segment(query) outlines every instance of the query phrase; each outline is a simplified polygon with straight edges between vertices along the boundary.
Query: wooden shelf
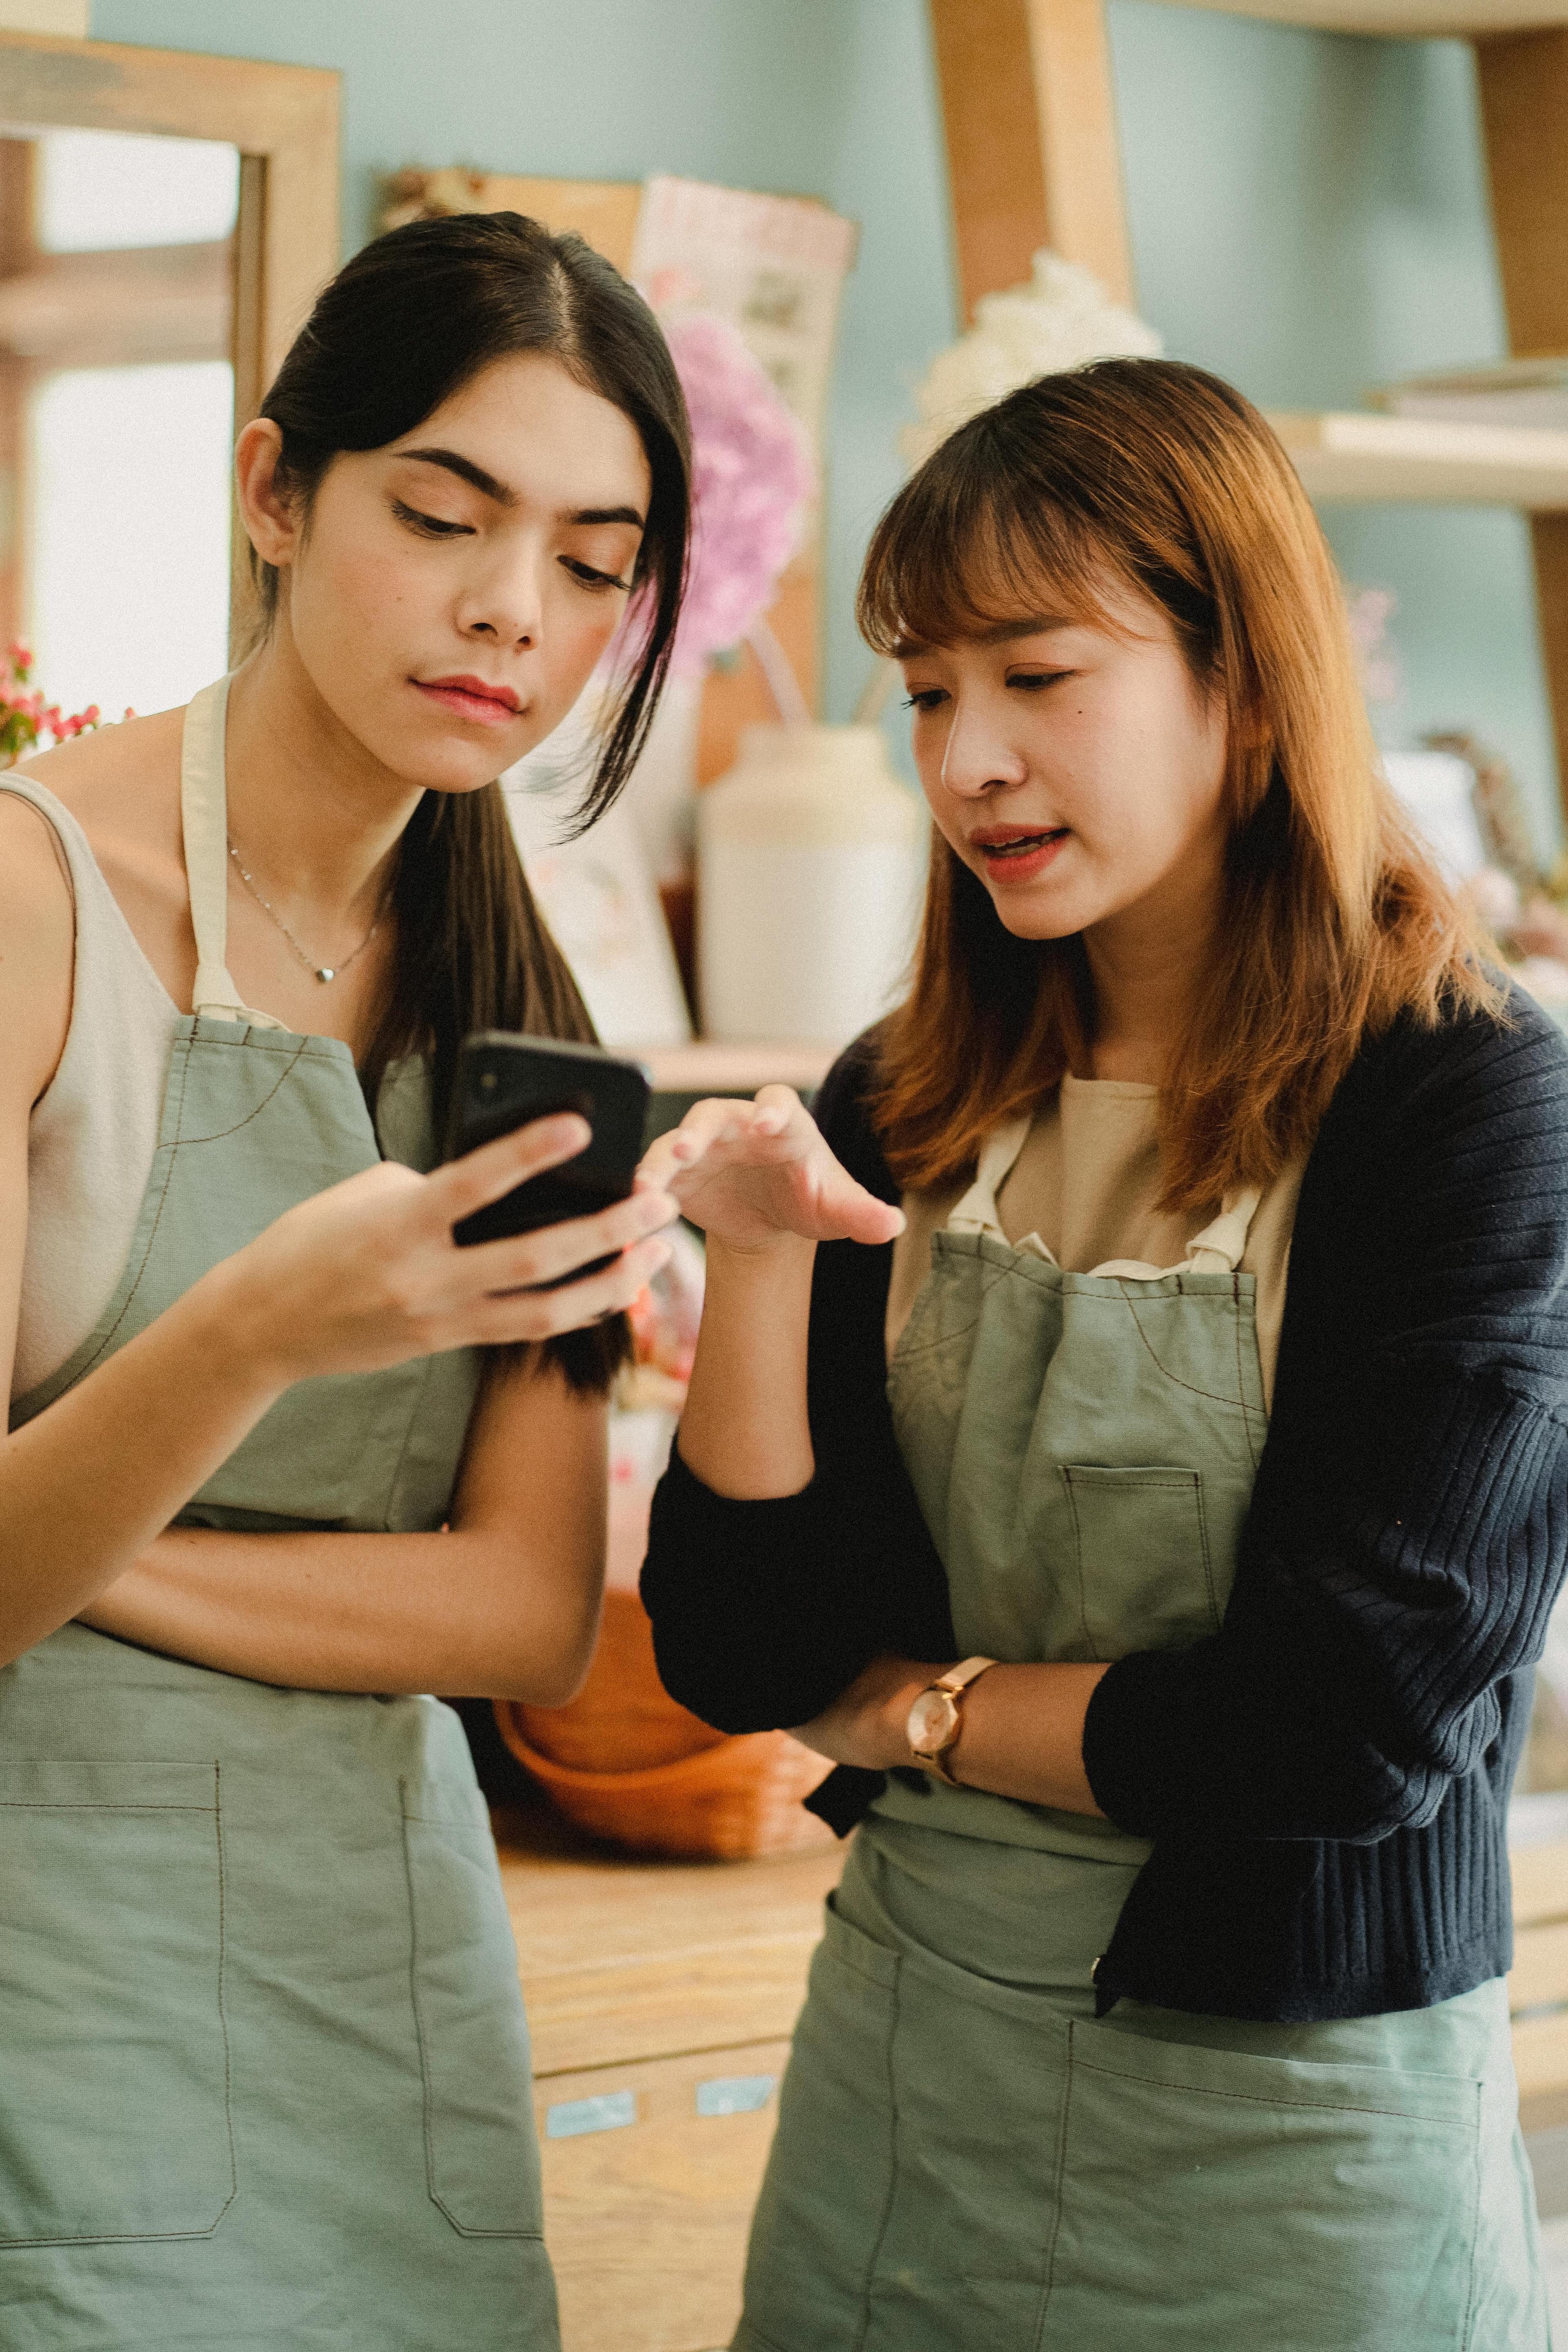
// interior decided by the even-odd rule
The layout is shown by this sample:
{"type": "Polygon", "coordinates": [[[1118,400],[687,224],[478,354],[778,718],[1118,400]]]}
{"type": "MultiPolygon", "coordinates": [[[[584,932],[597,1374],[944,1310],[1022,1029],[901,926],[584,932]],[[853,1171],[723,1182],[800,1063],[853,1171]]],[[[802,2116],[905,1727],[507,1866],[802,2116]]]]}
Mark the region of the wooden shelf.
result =
{"type": "Polygon", "coordinates": [[[752,1095],[764,1084],[782,1083],[807,1092],[820,1086],[839,1048],[816,1043],[738,1042],[700,1038],[685,1046],[628,1049],[650,1069],[656,1091],[668,1094],[752,1095]]]}
{"type": "MultiPolygon", "coordinates": [[[[1488,37],[1568,24],[1568,0],[1196,0],[1196,4],[1217,11],[1310,28],[1352,33],[1373,37],[1488,37]]],[[[1177,0],[1177,5],[1192,5],[1194,0],[1177,0]]]]}
{"type": "Polygon", "coordinates": [[[1568,511],[1568,432],[1509,426],[1447,423],[1374,413],[1287,413],[1271,415],[1311,499],[1324,502],[1387,501],[1510,506],[1539,513],[1568,511]]]}

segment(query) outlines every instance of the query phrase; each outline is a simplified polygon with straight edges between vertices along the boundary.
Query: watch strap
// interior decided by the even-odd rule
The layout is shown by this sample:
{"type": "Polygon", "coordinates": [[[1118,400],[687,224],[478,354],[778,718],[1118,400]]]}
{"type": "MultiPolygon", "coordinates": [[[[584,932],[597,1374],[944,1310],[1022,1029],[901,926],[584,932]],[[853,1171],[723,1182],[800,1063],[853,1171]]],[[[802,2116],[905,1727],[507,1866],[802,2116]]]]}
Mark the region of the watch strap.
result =
{"type": "Polygon", "coordinates": [[[911,1749],[922,1767],[952,1788],[962,1787],[947,1763],[948,1753],[956,1746],[962,1728],[962,1710],[959,1703],[969,1686],[998,1662],[989,1657],[977,1654],[961,1662],[926,1685],[926,1690],[941,1690],[952,1700],[954,1719],[950,1735],[938,1750],[911,1749]]]}
{"type": "Polygon", "coordinates": [[[957,1696],[985,1672],[998,1662],[989,1657],[975,1655],[949,1669],[930,1686],[941,1688],[957,1696]]]}

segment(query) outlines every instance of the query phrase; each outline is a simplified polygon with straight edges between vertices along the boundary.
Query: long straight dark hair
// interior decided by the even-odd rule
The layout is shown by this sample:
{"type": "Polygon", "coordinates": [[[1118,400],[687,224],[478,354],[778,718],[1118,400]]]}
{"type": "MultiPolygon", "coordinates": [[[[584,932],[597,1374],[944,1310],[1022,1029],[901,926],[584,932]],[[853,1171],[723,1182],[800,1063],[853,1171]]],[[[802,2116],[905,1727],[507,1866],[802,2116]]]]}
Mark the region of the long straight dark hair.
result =
{"type": "MultiPolygon", "coordinates": [[[[335,455],[380,448],[407,434],[489,363],[521,353],[545,354],[634,423],[652,477],[648,515],[634,572],[629,652],[594,772],[572,823],[584,831],[616,799],[646,739],[668,668],[685,579],[690,507],[689,430],[679,382],[654,313],[613,267],[575,235],[552,236],[541,224],[511,212],[417,221],[379,237],[355,256],[321,294],[260,407],[283,436],[276,479],[280,493],[305,516],[335,455]]],[[[392,893],[399,941],[389,994],[360,1074],[372,1107],[389,1063],[412,1052],[430,1055],[436,1129],[445,1130],[459,1043],[468,1032],[492,1027],[585,1043],[595,1031],[567,966],[534,907],[497,782],[468,793],[426,793],[403,835],[392,893]]],[[[555,1339],[545,1351],[575,1389],[602,1391],[629,1350],[625,1319],[555,1339]]],[[[251,551],[263,631],[276,621],[279,575],[251,551]]]]}

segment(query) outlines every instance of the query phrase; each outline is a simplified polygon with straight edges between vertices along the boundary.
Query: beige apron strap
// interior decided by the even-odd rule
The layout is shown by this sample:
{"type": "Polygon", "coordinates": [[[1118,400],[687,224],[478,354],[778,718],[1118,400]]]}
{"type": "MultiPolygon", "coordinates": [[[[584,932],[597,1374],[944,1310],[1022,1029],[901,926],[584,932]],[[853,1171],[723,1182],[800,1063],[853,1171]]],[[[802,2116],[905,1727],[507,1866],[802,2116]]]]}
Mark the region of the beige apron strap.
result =
{"type": "Polygon", "coordinates": [[[243,1004],[226,965],[228,878],[225,734],[229,679],[226,677],[197,693],[187,707],[183,732],[181,785],[183,838],[191,914],[197,951],[197,970],[193,992],[193,1011],[198,1015],[268,1029],[286,1030],[289,1025],[243,1004]]]}
{"type": "MultiPolygon", "coordinates": [[[[1093,1276],[1151,1281],[1179,1272],[1233,1274],[1240,1265],[1262,1194],[1258,1188],[1245,1188],[1225,1194],[1220,1214],[1190,1241],[1186,1255],[1178,1266],[1162,1268],[1142,1261],[1111,1260],[1091,1269],[1093,1276]]],[[[1008,1244],[998,1217],[997,1196],[1023,1149],[1033,1121],[1026,1116],[994,1131],[983,1145],[975,1180],[947,1220],[948,1232],[982,1234],[1053,1265],[1058,1262],[1036,1234],[1016,1244],[1008,1244]]]]}
{"type": "Polygon", "coordinates": [[[1026,1115],[995,1130],[983,1145],[974,1181],[950,1215],[947,1225],[949,1232],[980,1234],[1006,1244],[997,1211],[997,1195],[1022,1150],[1033,1121],[1026,1115]]]}
{"type": "Polygon", "coordinates": [[[1225,1194],[1220,1215],[1190,1242],[1186,1255],[1177,1266],[1161,1268],[1141,1261],[1111,1260],[1091,1269],[1093,1276],[1131,1280],[1157,1280],[1175,1273],[1233,1274],[1239,1266],[1262,1195],[1258,1188],[1247,1188],[1225,1194]]]}
{"type": "Polygon", "coordinates": [[[1195,1272],[1236,1272],[1245,1252],[1252,1224],[1262,1198],[1260,1189],[1252,1186],[1226,1194],[1220,1215],[1189,1244],[1186,1266],[1195,1272]]]}

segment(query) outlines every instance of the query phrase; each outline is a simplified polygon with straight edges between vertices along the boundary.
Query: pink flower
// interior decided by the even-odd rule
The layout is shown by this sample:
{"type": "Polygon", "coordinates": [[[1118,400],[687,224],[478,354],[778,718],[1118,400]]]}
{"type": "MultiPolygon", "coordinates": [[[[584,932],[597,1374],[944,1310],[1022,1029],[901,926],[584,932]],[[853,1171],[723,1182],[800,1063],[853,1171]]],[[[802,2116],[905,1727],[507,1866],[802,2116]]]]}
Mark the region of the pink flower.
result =
{"type": "Polygon", "coordinates": [[[687,400],[693,441],[693,533],[689,579],[672,662],[674,671],[699,677],[714,653],[737,644],[773,601],[779,578],[795,550],[815,486],[813,467],[804,433],[769,377],[736,330],[717,317],[693,312],[668,322],[666,333],[687,400]]]}

